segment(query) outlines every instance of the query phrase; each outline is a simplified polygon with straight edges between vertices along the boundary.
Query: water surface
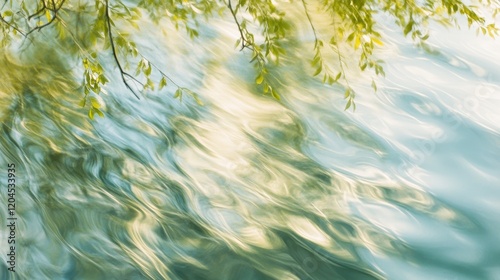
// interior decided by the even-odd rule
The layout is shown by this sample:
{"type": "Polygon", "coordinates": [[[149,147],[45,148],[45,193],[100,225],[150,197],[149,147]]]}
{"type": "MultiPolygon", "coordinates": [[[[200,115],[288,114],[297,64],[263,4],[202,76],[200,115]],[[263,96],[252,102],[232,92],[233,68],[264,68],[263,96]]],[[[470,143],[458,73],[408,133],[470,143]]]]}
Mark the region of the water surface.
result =
{"type": "MultiPolygon", "coordinates": [[[[115,76],[102,99],[106,116],[91,122],[77,105],[79,98],[71,69],[72,62],[50,55],[50,47],[25,56],[32,58],[30,65],[3,54],[0,71],[1,167],[13,161],[17,166],[18,243],[16,275],[6,270],[6,206],[0,209],[2,249],[1,279],[500,279],[500,209],[497,202],[500,197],[500,118],[497,111],[500,106],[500,42],[477,36],[470,30],[454,31],[433,26],[430,43],[439,53],[427,53],[399,34],[388,18],[379,19],[387,41],[376,55],[385,60],[386,78],[377,78],[379,91],[372,92],[370,75],[357,73],[354,66],[348,73],[356,94],[357,112],[345,111],[342,88],[326,86],[312,78],[307,59],[312,52],[312,36],[306,22],[296,22],[296,35],[289,48],[290,62],[277,74],[281,79],[282,102],[260,95],[253,83],[254,75],[248,56],[232,48],[238,35],[230,19],[214,19],[195,41],[166,27],[168,37],[153,27],[140,38],[141,49],[179,83],[199,93],[205,105],[200,107],[189,97],[180,102],[172,98],[171,89],[145,95],[138,101],[115,76]]],[[[6,191],[1,191],[1,201],[7,201],[6,191]]]]}

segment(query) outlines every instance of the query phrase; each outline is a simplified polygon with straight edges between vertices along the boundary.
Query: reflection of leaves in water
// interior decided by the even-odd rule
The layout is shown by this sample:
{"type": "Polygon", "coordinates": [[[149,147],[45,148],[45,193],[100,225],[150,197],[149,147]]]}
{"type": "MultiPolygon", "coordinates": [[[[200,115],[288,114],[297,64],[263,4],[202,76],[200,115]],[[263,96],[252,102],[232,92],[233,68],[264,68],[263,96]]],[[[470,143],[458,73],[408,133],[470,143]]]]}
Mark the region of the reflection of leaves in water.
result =
{"type": "Polygon", "coordinates": [[[362,148],[371,150],[375,152],[384,152],[385,154],[385,149],[381,142],[371,135],[354,124],[348,123],[346,119],[341,117],[333,119],[330,118],[324,119],[324,122],[327,126],[330,131],[333,131],[337,134],[343,139],[357,146],[362,148]]]}
{"type": "Polygon", "coordinates": [[[8,135],[21,135],[26,142],[20,142],[18,137],[13,142],[20,147],[32,143],[42,148],[42,150],[50,149],[58,151],[69,144],[74,145],[77,141],[70,131],[75,128],[84,131],[89,131],[90,127],[75,108],[76,88],[71,73],[62,58],[52,51],[47,45],[40,43],[36,53],[23,52],[17,59],[0,52],[0,64],[5,67],[0,68],[0,116],[4,129],[4,133],[8,135]]]}
{"type": "Polygon", "coordinates": [[[37,46],[36,52],[30,53],[29,50],[21,53],[17,58],[2,53],[0,60],[3,66],[0,72],[1,81],[0,86],[0,90],[12,96],[18,96],[21,108],[19,109],[37,109],[42,111],[46,114],[57,113],[57,111],[68,109],[68,106],[75,108],[74,103],[78,95],[76,86],[73,75],[63,57],[52,51],[47,44],[39,43],[37,46]],[[50,108],[55,111],[46,110],[50,108]]]}

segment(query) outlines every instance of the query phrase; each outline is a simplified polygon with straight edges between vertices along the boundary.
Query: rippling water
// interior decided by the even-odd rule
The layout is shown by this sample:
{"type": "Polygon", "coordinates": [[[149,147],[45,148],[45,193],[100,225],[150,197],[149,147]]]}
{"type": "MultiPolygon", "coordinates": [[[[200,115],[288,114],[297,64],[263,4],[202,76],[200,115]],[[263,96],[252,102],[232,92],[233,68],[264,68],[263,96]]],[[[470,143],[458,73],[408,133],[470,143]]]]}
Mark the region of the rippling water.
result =
{"type": "MultiPolygon", "coordinates": [[[[153,27],[141,37],[142,47],[149,58],[166,58],[159,62],[177,81],[200,94],[205,106],[199,106],[187,97],[181,103],[165,92],[147,94],[138,102],[116,77],[103,100],[106,117],[91,122],[77,105],[80,96],[74,94],[73,78],[68,76],[71,63],[51,54],[50,46],[25,55],[23,64],[3,53],[0,72],[1,166],[16,162],[18,186],[17,273],[6,271],[7,207],[0,207],[2,246],[1,279],[500,279],[500,170],[500,71],[500,41],[474,36],[472,31],[455,31],[434,27],[430,43],[438,52],[431,54],[414,47],[411,41],[402,37],[387,19],[380,18],[387,42],[377,55],[385,60],[386,78],[377,80],[379,92],[372,93],[369,76],[349,70],[350,80],[357,93],[357,112],[343,111],[344,102],[341,88],[325,86],[310,77],[307,59],[313,43],[307,24],[296,22],[297,39],[306,45],[302,47],[290,41],[288,66],[280,71],[282,103],[260,95],[253,85],[254,74],[245,55],[232,48],[237,34],[231,20],[213,20],[194,42],[179,33],[169,32],[167,37],[153,27]]],[[[8,200],[5,189],[0,195],[3,202],[8,200]]],[[[2,171],[2,187],[6,181],[6,171],[2,171]]]]}

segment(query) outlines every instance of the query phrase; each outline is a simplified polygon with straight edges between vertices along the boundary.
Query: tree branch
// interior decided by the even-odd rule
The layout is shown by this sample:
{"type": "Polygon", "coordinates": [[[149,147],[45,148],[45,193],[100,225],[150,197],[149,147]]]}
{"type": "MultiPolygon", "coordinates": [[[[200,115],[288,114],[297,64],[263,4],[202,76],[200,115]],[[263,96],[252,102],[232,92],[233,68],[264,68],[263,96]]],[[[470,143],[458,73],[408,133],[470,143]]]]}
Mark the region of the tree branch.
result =
{"type": "Polygon", "coordinates": [[[46,1],[41,1],[43,5],[42,6],[39,10],[32,14],[28,16],[28,20],[32,20],[30,19],[40,14],[47,8],[45,2],[46,1]]]}
{"type": "Polygon", "coordinates": [[[38,30],[39,31],[45,27],[51,25],[56,19],[60,20],[59,19],[57,15],[58,11],[62,8],[66,0],[62,0],[59,6],[59,7],[56,8],[55,3],[56,2],[52,1],[53,7],[53,9],[48,8],[45,3],[46,2],[42,1],[43,5],[43,7],[38,11],[33,14],[28,16],[28,20],[38,15],[44,11],[49,10],[53,12],[52,18],[46,23],[42,25],[36,27],[30,30],[26,33],[26,37],[27,36],[33,32],[38,30]]]}
{"type": "Polygon", "coordinates": [[[14,25],[13,25],[4,19],[4,18],[0,13],[0,21],[4,23],[11,28],[12,28],[22,35],[24,36],[22,37],[26,37],[26,33],[25,33],[14,25]]]}
{"type": "Polygon", "coordinates": [[[243,31],[239,22],[236,16],[236,14],[232,6],[231,1],[232,0],[228,0],[228,7],[231,13],[238,28],[240,34],[242,47],[241,47],[240,51],[249,46],[248,41],[247,42],[245,35],[244,37],[243,31]]]}
{"type": "Polygon", "coordinates": [[[306,16],[313,32],[315,39],[315,41],[318,41],[317,33],[315,27],[312,22],[312,20],[309,14],[305,0],[302,0],[302,2],[306,16]]]}
{"type": "Polygon", "coordinates": [[[140,99],[136,92],[134,91],[128,82],[127,83],[126,77],[128,77],[142,85],[144,85],[134,77],[123,70],[123,69],[117,56],[117,53],[113,38],[112,32],[111,29],[111,21],[109,13],[109,0],[105,0],[105,13],[108,30],[108,35],[114,59],[119,69],[122,80],[126,87],[134,94],[137,99],[140,99]]]}

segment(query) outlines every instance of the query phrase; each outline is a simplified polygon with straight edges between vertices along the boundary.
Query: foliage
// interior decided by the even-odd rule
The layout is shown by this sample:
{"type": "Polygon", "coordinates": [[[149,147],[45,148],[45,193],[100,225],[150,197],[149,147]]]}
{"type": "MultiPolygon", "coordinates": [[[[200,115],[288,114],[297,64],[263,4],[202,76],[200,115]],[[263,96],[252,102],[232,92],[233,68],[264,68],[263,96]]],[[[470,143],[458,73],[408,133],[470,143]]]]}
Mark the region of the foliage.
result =
{"type": "MultiPolygon", "coordinates": [[[[102,65],[103,57],[107,55],[112,57],[119,71],[122,82],[139,99],[139,91],[160,89],[172,85],[175,97],[181,98],[185,92],[202,104],[195,93],[179,85],[142,53],[126,30],[131,27],[140,29],[139,21],[146,17],[157,23],[165,19],[171,21],[178,29],[182,29],[192,38],[199,36],[199,22],[208,20],[218,15],[231,18],[239,35],[236,46],[248,53],[256,71],[255,82],[264,94],[268,94],[279,100],[280,96],[274,86],[276,82],[269,73],[270,64],[279,65],[286,53],[283,43],[290,34],[290,27],[293,19],[288,18],[285,12],[287,6],[294,5],[302,9],[304,18],[309,24],[315,39],[311,64],[314,68],[313,76],[321,75],[323,83],[340,84],[345,88],[346,109],[355,106],[354,100],[355,92],[350,86],[346,71],[347,64],[341,51],[341,47],[349,46],[358,57],[358,66],[361,71],[371,69],[378,75],[385,75],[381,62],[373,57],[375,47],[384,45],[382,35],[377,31],[376,14],[382,13],[393,18],[405,36],[409,36],[421,46],[425,46],[425,40],[429,37],[428,22],[435,21],[447,26],[457,26],[457,16],[466,17],[469,27],[475,26],[479,32],[493,37],[499,33],[493,21],[500,10],[498,3],[490,0],[478,0],[469,4],[459,0],[309,0],[276,1],[268,0],[228,0],[224,1],[198,0],[138,0],[134,1],[108,0],[6,0],[0,10],[1,47],[32,40],[42,30],[48,30],[58,39],[59,49],[79,59],[84,70],[81,89],[84,96],[80,105],[88,108],[90,119],[96,114],[102,116],[100,105],[94,95],[101,93],[108,82],[110,73],[106,73],[102,65]],[[326,32],[319,32],[313,17],[318,14],[327,14],[331,28],[326,32]],[[326,49],[336,54],[336,61],[328,61],[324,55],[326,49]],[[135,68],[135,73],[128,72],[131,67],[135,68]]],[[[376,90],[374,81],[371,86],[376,90]]]]}

